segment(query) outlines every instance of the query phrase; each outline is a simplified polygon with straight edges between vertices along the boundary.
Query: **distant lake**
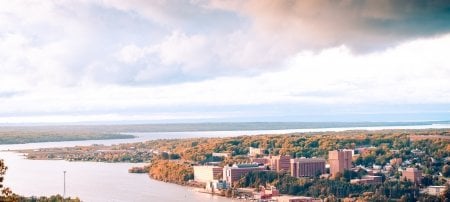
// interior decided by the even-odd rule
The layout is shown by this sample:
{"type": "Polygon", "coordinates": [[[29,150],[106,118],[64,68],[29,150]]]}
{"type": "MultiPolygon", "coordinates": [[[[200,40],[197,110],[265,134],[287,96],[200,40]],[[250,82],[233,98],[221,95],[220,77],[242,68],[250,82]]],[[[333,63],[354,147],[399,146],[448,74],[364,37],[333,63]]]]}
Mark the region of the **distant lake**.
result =
{"type": "Polygon", "coordinates": [[[433,124],[428,125],[388,126],[360,127],[303,129],[272,130],[230,131],[173,132],[129,133],[138,136],[138,138],[113,140],[93,140],[37,143],[6,145],[0,145],[0,158],[4,159],[6,164],[9,168],[5,177],[5,185],[18,194],[27,196],[36,195],[51,195],[63,193],[63,170],[67,171],[66,178],[67,196],[79,196],[84,201],[92,202],[127,201],[135,202],[154,201],[233,201],[229,199],[196,192],[191,188],[152,180],[145,174],[131,174],[126,171],[131,167],[144,164],[121,163],[75,162],[56,160],[26,160],[20,154],[6,151],[5,150],[57,147],[66,147],[99,144],[106,145],[144,141],[158,139],[205,137],[224,137],[244,135],[269,134],[280,134],[298,132],[314,132],[360,130],[407,129],[431,129],[450,128],[450,124],[433,124]]]}
{"type": "Polygon", "coordinates": [[[294,129],[272,130],[243,130],[221,131],[200,131],[178,132],[136,132],[132,133],[128,132],[123,132],[123,134],[129,134],[137,136],[137,138],[127,139],[90,140],[74,141],[48,142],[33,143],[19,144],[12,144],[0,145],[0,150],[7,150],[30,149],[40,148],[59,147],[88,146],[94,144],[98,144],[109,145],[125,143],[142,142],[151,140],[162,139],[190,138],[203,137],[228,137],[244,135],[273,134],[282,134],[300,132],[298,133],[309,132],[323,132],[336,131],[334,132],[353,130],[373,130],[396,129],[435,129],[450,128],[450,124],[430,124],[428,125],[412,125],[390,126],[380,126],[358,127],[346,127],[324,128],[310,128],[294,129]]]}

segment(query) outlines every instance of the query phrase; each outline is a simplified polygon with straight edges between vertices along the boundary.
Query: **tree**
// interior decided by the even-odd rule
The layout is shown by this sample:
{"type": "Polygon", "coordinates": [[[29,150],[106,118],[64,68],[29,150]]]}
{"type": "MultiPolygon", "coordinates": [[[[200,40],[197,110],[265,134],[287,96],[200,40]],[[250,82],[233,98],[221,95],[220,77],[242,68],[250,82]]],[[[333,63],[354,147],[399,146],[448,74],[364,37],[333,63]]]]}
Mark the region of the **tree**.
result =
{"type": "Polygon", "coordinates": [[[5,165],[3,160],[1,158],[0,161],[0,188],[3,188],[3,181],[4,177],[3,177],[6,172],[7,168],[5,165]]]}
{"type": "Polygon", "coordinates": [[[327,202],[334,202],[338,201],[336,197],[335,196],[331,194],[332,195],[330,195],[324,200],[327,202]]]}
{"type": "Polygon", "coordinates": [[[448,177],[450,177],[450,166],[449,165],[445,165],[442,170],[442,172],[443,176],[448,177]]]}
{"type": "MultiPolygon", "coordinates": [[[[350,170],[344,170],[343,176],[344,180],[348,182],[352,179],[359,178],[361,178],[363,175],[360,176],[359,171],[357,172],[350,170]]],[[[367,173],[366,171],[365,173],[367,173]]]]}
{"type": "Polygon", "coordinates": [[[431,175],[428,175],[424,176],[421,180],[421,184],[425,186],[429,186],[433,184],[433,177],[431,175]]]}
{"type": "Polygon", "coordinates": [[[340,180],[343,176],[344,175],[340,172],[337,172],[334,177],[335,180],[340,180]]]}
{"type": "Polygon", "coordinates": [[[425,194],[423,194],[423,195],[419,197],[419,201],[434,202],[439,202],[442,200],[439,200],[439,197],[431,195],[425,194]]]}
{"type": "Polygon", "coordinates": [[[1,188],[0,200],[4,200],[4,199],[8,200],[12,195],[12,191],[8,188],[6,188],[3,186],[4,174],[6,173],[7,167],[4,162],[3,159],[0,159],[0,190],[1,188]]]}
{"type": "Polygon", "coordinates": [[[165,160],[168,160],[170,156],[167,152],[162,152],[161,154],[161,158],[165,160]]]}

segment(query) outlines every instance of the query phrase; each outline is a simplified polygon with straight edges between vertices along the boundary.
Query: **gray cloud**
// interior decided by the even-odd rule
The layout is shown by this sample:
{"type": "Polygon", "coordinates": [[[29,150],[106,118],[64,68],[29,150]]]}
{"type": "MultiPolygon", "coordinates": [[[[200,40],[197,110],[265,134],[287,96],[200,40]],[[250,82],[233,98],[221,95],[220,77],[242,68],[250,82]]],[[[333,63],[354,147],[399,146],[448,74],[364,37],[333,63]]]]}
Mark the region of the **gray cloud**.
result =
{"type": "Polygon", "coordinates": [[[385,0],[369,1],[344,0],[284,1],[255,0],[241,1],[194,0],[190,1],[156,1],[134,0],[129,1],[103,0],[101,1],[64,1],[29,4],[25,1],[15,1],[0,8],[0,64],[10,70],[0,74],[0,79],[20,75],[15,81],[23,81],[23,89],[42,83],[73,86],[85,81],[105,84],[132,85],[151,85],[203,80],[224,76],[242,76],[255,75],[267,71],[275,71],[285,67],[285,62],[303,50],[320,50],[331,47],[345,45],[357,51],[369,51],[383,49],[405,41],[421,37],[428,37],[448,32],[450,27],[450,4],[443,0],[437,1],[410,1],[406,0],[390,1],[385,0]],[[125,59],[118,57],[118,53],[130,46],[136,46],[135,52],[131,51],[125,59]]]}
{"type": "Polygon", "coordinates": [[[266,31],[268,35],[276,35],[282,43],[292,44],[294,50],[305,49],[320,49],[332,46],[346,45],[356,50],[374,50],[395,45],[401,42],[419,37],[426,37],[444,33],[450,31],[450,2],[445,0],[375,0],[331,0],[297,1],[252,0],[248,1],[226,1],[212,0],[210,6],[216,9],[223,9],[238,12],[245,16],[249,16],[252,20],[257,31],[266,31]]]}
{"type": "MultiPolygon", "coordinates": [[[[119,78],[111,80],[135,84],[171,83],[204,79],[226,75],[250,75],[280,69],[286,59],[304,50],[317,50],[344,45],[356,52],[364,53],[383,50],[409,40],[442,34],[450,31],[450,3],[444,0],[432,1],[410,1],[406,0],[392,1],[387,0],[371,1],[344,0],[290,1],[255,0],[245,1],[165,1],[151,2],[138,0],[123,2],[125,1],[103,1],[102,6],[124,12],[135,13],[157,25],[155,29],[162,30],[164,34],[156,41],[131,43],[142,49],[151,48],[158,50],[146,54],[130,64],[116,63],[111,66],[120,66],[119,71],[114,71],[119,78]],[[173,47],[163,48],[168,44],[173,47]]],[[[103,74],[100,67],[96,75],[111,75],[109,71],[103,74]]]]}

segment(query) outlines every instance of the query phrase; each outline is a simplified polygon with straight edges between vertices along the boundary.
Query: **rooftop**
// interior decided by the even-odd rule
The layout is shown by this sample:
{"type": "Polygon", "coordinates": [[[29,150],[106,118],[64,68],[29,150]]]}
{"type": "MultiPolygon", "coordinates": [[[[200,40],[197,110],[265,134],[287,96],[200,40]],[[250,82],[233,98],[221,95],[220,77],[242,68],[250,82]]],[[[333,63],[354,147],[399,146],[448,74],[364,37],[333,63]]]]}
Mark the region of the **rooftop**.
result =
{"type": "Polygon", "coordinates": [[[240,164],[234,164],[233,167],[242,168],[254,168],[259,167],[259,164],[253,163],[244,163],[240,164]]]}

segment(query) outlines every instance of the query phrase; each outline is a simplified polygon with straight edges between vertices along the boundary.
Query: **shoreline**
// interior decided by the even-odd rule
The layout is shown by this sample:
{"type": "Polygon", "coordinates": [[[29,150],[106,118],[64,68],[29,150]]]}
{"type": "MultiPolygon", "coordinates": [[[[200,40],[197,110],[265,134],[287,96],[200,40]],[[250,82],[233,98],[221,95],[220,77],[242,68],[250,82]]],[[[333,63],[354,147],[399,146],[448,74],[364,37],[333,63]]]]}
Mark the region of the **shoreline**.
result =
{"type": "MultiPolygon", "coordinates": [[[[204,194],[207,194],[213,196],[217,196],[219,197],[228,199],[233,200],[237,200],[237,198],[228,197],[224,195],[207,191],[204,187],[205,186],[198,186],[193,184],[187,183],[179,183],[168,181],[159,180],[154,178],[149,175],[148,175],[150,179],[157,181],[166,183],[180,186],[188,188],[190,188],[196,192],[204,194]]],[[[197,181],[196,183],[198,183],[197,181]]]]}
{"type": "MultiPolygon", "coordinates": [[[[161,131],[137,132],[133,131],[125,132],[124,131],[120,132],[105,134],[87,134],[81,133],[76,135],[70,134],[66,136],[63,134],[58,134],[52,136],[48,136],[48,133],[42,133],[42,131],[36,131],[36,134],[32,134],[32,137],[22,137],[22,135],[8,133],[7,140],[1,140],[6,136],[1,136],[5,131],[0,131],[0,146],[0,150],[10,150],[1,148],[4,147],[18,145],[31,145],[29,149],[50,148],[49,146],[39,146],[39,144],[44,144],[57,143],[57,147],[71,147],[76,146],[75,144],[71,145],[72,142],[78,144],[82,142],[109,140],[140,140],[137,142],[143,142],[152,140],[173,139],[203,138],[226,137],[261,135],[278,135],[287,134],[318,133],[333,132],[337,133],[342,132],[386,131],[395,131],[399,130],[415,132],[415,131],[440,130],[450,129],[450,125],[448,122],[436,123],[424,123],[420,122],[416,125],[408,124],[390,125],[392,124],[367,126],[361,125],[345,127],[347,126],[332,127],[298,128],[268,128],[262,127],[262,129],[251,130],[246,128],[242,129],[216,130],[209,130],[161,131]],[[43,135],[47,139],[39,140],[29,140],[43,135]],[[179,134],[182,135],[178,137],[168,136],[161,136],[161,134],[171,134],[175,135],[179,134]],[[143,138],[142,135],[154,135],[154,138],[143,138]],[[70,143],[63,146],[58,146],[58,143],[70,143]],[[183,134],[190,134],[190,136],[183,136],[183,134]],[[19,140],[10,140],[16,138],[19,140]],[[48,138],[56,138],[52,139],[48,140],[48,138]]],[[[113,144],[135,143],[135,141],[119,141],[113,144]]],[[[89,146],[91,145],[81,144],[79,146],[89,146]]],[[[91,143],[94,144],[103,144],[101,143],[91,143]]]]}
{"type": "Polygon", "coordinates": [[[30,137],[19,135],[15,135],[7,137],[0,137],[0,146],[5,145],[13,145],[30,144],[37,143],[68,142],[84,141],[101,140],[110,140],[131,139],[135,139],[139,136],[129,134],[121,133],[116,134],[102,134],[86,136],[79,136],[75,135],[71,136],[58,135],[50,136],[45,136],[41,137],[41,136],[36,134],[35,137],[30,137]],[[37,138],[37,140],[33,140],[37,138]]]}
{"type": "MultiPolygon", "coordinates": [[[[93,154],[97,155],[97,153],[112,154],[126,154],[131,155],[138,150],[134,148],[135,144],[143,143],[149,141],[183,141],[191,139],[205,139],[240,138],[249,136],[273,136],[271,137],[287,135],[322,135],[326,134],[341,135],[348,135],[359,134],[359,132],[370,132],[375,131],[379,133],[404,132],[412,132],[408,135],[413,139],[434,139],[439,138],[450,139],[450,136],[434,135],[421,135],[421,133],[438,132],[449,130],[449,128],[440,128],[432,129],[427,128],[423,129],[392,129],[370,130],[355,130],[333,131],[303,132],[293,132],[282,130],[283,133],[267,133],[245,134],[239,133],[239,135],[205,136],[200,136],[196,137],[190,136],[184,136],[181,134],[177,137],[172,138],[148,140],[144,140],[137,142],[119,142],[112,145],[97,143],[76,146],[69,144],[72,143],[85,142],[83,141],[64,141],[54,142],[55,143],[69,143],[68,145],[47,147],[39,147],[20,149],[2,149],[0,144],[0,151],[11,151],[21,153],[27,160],[56,160],[77,161],[96,162],[119,163],[145,163],[150,161],[153,155],[158,155],[158,150],[146,148],[145,150],[140,149],[139,152],[144,152],[146,156],[140,160],[135,161],[125,160],[118,160],[90,158],[93,154]],[[117,146],[122,146],[131,147],[134,149],[113,149],[117,146]],[[73,158],[73,155],[78,155],[78,157],[73,158]]],[[[86,140],[86,142],[92,141],[125,140],[135,140],[143,137],[142,136],[134,135],[128,135],[132,138],[120,139],[108,139],[86,140]]],[[[4,144],[7,146],[14,146],[18,144],[4,144]]],[[[53,142],[41,142],[49,144],[53,142]]],[[[29,143],[31,146],[33,143],[29,143]]]]}

